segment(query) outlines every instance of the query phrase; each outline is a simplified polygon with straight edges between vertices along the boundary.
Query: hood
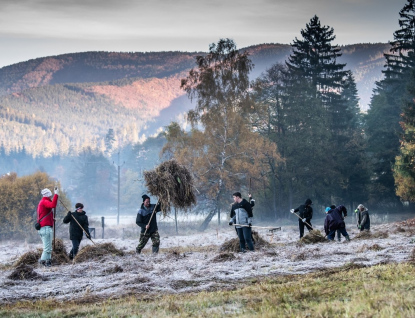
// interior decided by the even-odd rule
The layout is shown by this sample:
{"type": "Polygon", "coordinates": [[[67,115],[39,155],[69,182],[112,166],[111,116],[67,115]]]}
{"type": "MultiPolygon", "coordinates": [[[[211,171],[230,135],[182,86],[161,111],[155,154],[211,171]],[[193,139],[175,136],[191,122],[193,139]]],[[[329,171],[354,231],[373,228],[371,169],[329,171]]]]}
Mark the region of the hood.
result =
{"type": "Polygon", "coordinates": [[[309,205],[312,204],[312,200],[311,199],[307,199],[305,202],[305,205],[309,205]]]}

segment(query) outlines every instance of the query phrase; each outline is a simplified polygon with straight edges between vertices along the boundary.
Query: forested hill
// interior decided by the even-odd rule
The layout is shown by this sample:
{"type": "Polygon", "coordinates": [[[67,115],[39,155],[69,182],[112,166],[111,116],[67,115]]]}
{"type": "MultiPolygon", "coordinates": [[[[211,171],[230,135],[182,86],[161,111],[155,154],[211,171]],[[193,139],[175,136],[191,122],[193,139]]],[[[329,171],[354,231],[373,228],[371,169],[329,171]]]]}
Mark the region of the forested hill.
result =
{"type": "MultiPolygon", "coordinates": [[[[23,149],[35,156],[64,155],[90,145],[105,152],[105,137],[109,129],[113,129],[120,144],[132,143],[158,131],[172,120],[180,120],[183,113],[192,107],[184,93],[180,88],[180,81],[195,64],[195,56],[205,53],[195,52],[160,52],[138,53],[96,52],[86,52],[40,58],[0,68],[0,120],[2,127],[0,138],[5,152],[18,151],[23,149]]],[[[351,69],[354,74],[363,110],[368,105],[375,81],[381,80],[381,72],[384,62],[383,53],[389,49],[389,44],[357,44],[342,47],[343,55],[339,61],[347,63],[346,69],[351,69]]],[[[291,46],[282,44],[263,44],[242,49],[249,51],[255,67],[251,75],[252,80],[260,75],[265,69],[278,62],[283,63],[290,53],[291,46]]]]}

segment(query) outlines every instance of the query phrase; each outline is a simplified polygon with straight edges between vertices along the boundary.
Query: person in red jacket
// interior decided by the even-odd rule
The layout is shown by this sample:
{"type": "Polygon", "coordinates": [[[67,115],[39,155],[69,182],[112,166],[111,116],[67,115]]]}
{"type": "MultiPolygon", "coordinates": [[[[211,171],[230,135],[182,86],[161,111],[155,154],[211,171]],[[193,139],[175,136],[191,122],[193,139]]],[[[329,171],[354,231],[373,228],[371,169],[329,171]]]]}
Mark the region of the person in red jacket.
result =
{"type": "Polygon", "coordinates": [[[52,209],[57,206],[59,192],[57,188],[55,188],[54,193],[53,200],[51,200],[52,192],[46,188],[41,191],[43,197],[39,203],[37,210],[38,216],[37,218],[41,228],[38,232],[42,240],[43,246],[43,251],[41,256],[40,263],[47,267],[51,266],[52,243],[53,237],[53,229],[54,221],[52,209]]]}

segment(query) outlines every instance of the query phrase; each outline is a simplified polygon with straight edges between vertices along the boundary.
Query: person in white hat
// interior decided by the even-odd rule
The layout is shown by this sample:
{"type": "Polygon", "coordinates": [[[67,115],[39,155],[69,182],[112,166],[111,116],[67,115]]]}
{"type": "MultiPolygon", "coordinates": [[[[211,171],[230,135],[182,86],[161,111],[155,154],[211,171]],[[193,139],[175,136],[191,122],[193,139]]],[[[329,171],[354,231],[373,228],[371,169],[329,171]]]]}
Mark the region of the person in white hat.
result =
{"type": "Polygon", "coordinates": [[[56,187],[54,193],[53,199],[51,199],[53,193],[48,189],[46,188],[41,191],[42,196],[43,196],[39,203],[37,210],[38,215],[37,218],[39,223],[41,227],[38,232],[42,240],[43,246],[43,251],[41,256],[40,263],[47,267],[51,266],[52,243],[53,237],[53,228],[54,222],[52,209],[57,206],[59,191],[56,187]]]}

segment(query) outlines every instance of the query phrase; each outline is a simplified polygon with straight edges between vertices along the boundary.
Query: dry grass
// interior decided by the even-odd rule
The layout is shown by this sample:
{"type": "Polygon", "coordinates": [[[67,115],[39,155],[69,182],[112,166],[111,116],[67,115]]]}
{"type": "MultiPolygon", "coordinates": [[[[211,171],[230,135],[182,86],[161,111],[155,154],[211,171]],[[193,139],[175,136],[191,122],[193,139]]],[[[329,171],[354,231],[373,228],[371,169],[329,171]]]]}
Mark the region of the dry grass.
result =
{"type": "MultiPolygon", "coordinates": [[[[239,252],[240,250],[239,237],[232,239],[225,242],[221,245],[219,250],[222,252],[239,252]]],[[[252,235],[255,242],[255,249],[269,248],[273,246],[268,241],[263,239],[256,231],[252,231],[252,235]]]]}
{"type": "Polygon", "coordinates": [[[151,194],[158,197],[159,202],[161,205],[164,215],[167,215],[170,211],[172,205],[182,210],[186,210],[196,203],[196,198],[194,191],[193,179],[186,167],[180,165],[173,159],[162,163],[154,170],[144,172],[144,177],[146,181],[146,186],[151,194]]]}
{"type": "Polygon", "coordinates": [[[234,254],[233,253],[225,252],[223,253],[221,253],[213,258],[212,261],[213,262],[224,262],[234,260],[236,258],[234,254]]]}
{"type": "MultiPolygon", "coordinates": [[[[246,317],[358,317],[378,317],[382,318],[399,317],[415,317],[415,266],[408,264],[391,264],[366,267],[351,263],[340,268],[320,271],[314,274],[279,276],[251,281],[241,281],[236,289],[207,292],[149,295],[141,292],[121,299],[103,300],[97,299],[98,303],[94,303],[90,296],[79,297],[75,300],[58,303],[54,300],[29,301],[8,305],[3,305],[0,310],[0,316],[27,317],[146,317],[160,318],[165,317],[246,317]]],[[[172,287],[178,289],[197,287],[198,281],[177,281],[172,287]]]]}
{"type": "Polygon", "coordinates": [[[326,242],[328,241],[325,236],[323,236],[321,232],[318,230],[312,230],[301,238],[300,241],[301,243],[308,244],[312,244],[322,242],[326,242]]]}
{"type": "Polygon", "coordinates": [[[20,264],[20,265],[16,267],[12,273],[8,276],[6,277],[12,280],[26,280],[43,279],[43,277],[34,271],[32,266],[31,266],[24,264],[20,264]]]}
{"type": "MultiPolygon", "coordinates": [[[[55,239],[55,248],[52,254],[52,265],[59,265],[68,263],[70,261],[63,243],[62,239],[55,239]]],[[[38,249],[34,251],[30,251],[25,253],[15,262],[14,267],[17,267],[21,265],[36,265],[40,258],[42,253],[42,249],[38,249]]]]}
{"type": "Polygon", "coordinates": [[[124,252],[118,249],[111,243],[102,243],[104,244],[89,245],[82,248],[78,253],[74,259],[74,262],[77,263],[100,259],[106,256],[111,256],[109,255],[118,256],[124,256],[124,252]]]}
{"type": "Polygon", "coordinates": [[[368,231],[364,230],[366,231],[362,231],[356,235],[353,239],[364,239],[381,238],[388,238],[389,235],[387,231],[380,231],[376,232],[368,231]]]}

